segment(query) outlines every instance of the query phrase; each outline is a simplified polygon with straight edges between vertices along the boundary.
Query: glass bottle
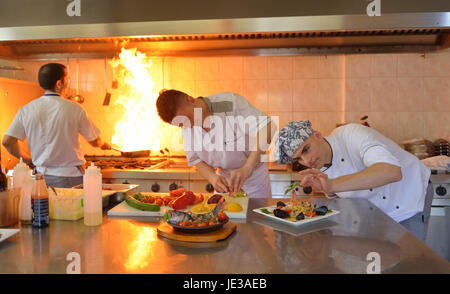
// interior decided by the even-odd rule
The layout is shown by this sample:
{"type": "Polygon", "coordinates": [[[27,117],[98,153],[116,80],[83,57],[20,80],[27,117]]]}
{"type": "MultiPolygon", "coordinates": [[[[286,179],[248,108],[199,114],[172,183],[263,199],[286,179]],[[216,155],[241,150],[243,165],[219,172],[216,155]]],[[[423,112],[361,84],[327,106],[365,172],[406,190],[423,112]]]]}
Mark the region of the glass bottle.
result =
{"type": "Polygon", "coordinates": [[[33,227],[40,228],[45,227],[49,225],[49,197],[48,192],[43,174],[36,174],[35,178],[35,182],[33,188],[31,196],[33,215],[33,221],[32,223],[33,227]]]}

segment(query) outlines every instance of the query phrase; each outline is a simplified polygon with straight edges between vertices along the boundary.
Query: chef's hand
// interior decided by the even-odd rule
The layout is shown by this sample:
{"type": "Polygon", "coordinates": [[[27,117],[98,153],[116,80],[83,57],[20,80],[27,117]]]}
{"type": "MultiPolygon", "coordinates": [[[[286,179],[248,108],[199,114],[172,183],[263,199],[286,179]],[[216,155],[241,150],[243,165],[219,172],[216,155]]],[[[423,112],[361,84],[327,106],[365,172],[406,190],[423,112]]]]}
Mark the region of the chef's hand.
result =
{"type": "Polygon", "coordinates": [[[239,192],[245,181],[250,177],[252,173],[251,169],[245,166],[244,166],[240,168],[232,171],[230,175],[230,187],[231,191],[230,195],[239,192]]]}
{"type": "Polygon", "coordinates": [[[215,190],[216,191],[220,193],[226,193],[230,190],[226,179],[222,176],[215,174],[210,182],[213,186],[215,190]]]}
{"type": "Polygon", "coordinates": [[[300,172],[299,171],[299,175],[303,175],[304,176],[300,184],[301,187],[305,187],[310,186],[316,190],[322,191],[327,194],[335,194],[332,190],[332,183],[331,181],[326,174],[317,169],[312,168],[310,169],[304,170],[300,172]]]}
{"type": "Polygon", "coordinates": [[[111,150],[111,145],[109,143],[105,142],[104,142],[102,146],[100,148],[103,150],[111,150]]]}

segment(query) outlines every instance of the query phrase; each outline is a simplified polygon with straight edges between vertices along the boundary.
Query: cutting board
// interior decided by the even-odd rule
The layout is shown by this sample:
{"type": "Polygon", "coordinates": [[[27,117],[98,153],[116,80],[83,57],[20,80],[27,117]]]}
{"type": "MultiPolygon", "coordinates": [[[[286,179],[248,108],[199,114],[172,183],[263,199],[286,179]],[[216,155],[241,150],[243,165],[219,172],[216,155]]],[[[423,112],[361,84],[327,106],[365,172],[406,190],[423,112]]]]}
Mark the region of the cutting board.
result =
{"type": "Polygon", "coordinates": [[[228,222],[221,228],[216,231],[198,234],[193,234],[175,231],[173,227],[166,223],[162,223],[157,229],[158,235],[164,237],[168,239],[187,242],[195,242],[199,243],[214,242],[226,239],[228,237],[236,230],[236,224],[228,222]]]}

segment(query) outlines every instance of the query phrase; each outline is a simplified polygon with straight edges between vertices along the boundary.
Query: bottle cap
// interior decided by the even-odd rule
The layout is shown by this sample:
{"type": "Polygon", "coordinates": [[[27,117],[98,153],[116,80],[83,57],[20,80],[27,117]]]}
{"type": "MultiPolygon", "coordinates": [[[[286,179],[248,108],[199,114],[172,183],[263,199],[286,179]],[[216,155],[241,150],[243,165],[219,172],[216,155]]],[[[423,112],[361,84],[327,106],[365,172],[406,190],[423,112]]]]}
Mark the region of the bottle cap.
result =
{"type": "Polygon", "coordinates": [[[85,175],[98,175],[100,174],[100,170],[97,166],[96,167],[92,161],[91,164],[87,169],[86,168],[85,175]]]}
{"type": "Polygon", "coordinates": [[[24,163],[22,157],[20,157],[20,162],[14,167],[14,171],[23,170],[28,171],[29,168],[28,167],[26,163],[24,163]]]}

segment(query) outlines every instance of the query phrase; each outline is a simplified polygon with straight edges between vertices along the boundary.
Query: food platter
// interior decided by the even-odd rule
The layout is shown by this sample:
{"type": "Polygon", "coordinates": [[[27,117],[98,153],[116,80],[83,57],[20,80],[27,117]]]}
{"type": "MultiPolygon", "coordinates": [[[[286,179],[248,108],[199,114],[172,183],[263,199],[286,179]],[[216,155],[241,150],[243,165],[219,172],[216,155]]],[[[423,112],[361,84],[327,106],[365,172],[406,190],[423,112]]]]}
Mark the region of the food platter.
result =
{"type": "Polygon", "coordinates": [[[167,223],[171,226],[177,231],[192,234],[200,234],[215,231],[221,228],[227,223],[229,219],[227,218],[226,220],[222,221],[210,226],[198,227],[190,227],[182,226],[175,224],[167,223]]]}
{"type": "MultiPolygon", "coordinates": [[[[253,209],[254,212],[264,216],[269,219],[289,225],[294,226],[298,226],[327,219],[331,217],[340,213],[340,211],[334,210],[326,210],[323,215],[316,215],[314,212],[313,216],[310,215],[306,216],[302,219],[297,220],[296,218],[290,217],[283,218],[275,216],[273,212],[281,206],[273,205],[270,206],[253,209]]],[[[287,203],[287,207],[291,204],[287,203]]]]}

